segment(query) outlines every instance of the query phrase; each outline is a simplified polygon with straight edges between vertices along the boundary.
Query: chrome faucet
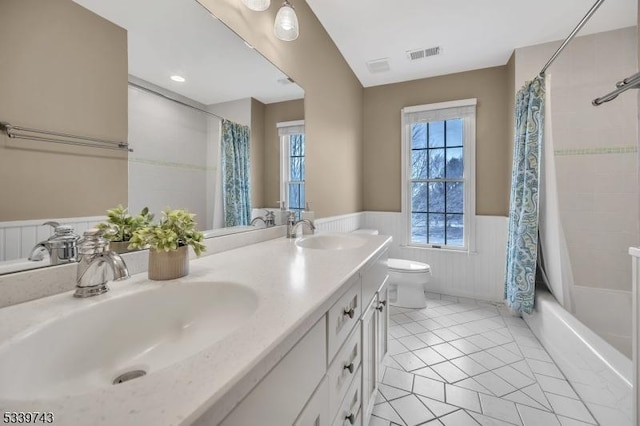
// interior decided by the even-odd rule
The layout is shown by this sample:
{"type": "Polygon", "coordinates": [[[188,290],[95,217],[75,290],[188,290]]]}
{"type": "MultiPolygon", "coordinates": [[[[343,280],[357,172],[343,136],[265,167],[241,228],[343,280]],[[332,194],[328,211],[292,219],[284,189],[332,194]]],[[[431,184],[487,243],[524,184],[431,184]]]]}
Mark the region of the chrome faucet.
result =
{"type": "Polygon", "coordinates": [[[312,221],[306,219],[302,219],[298,221],[295,220],[295,213],[290,211],[287,217],[287,238],[296,238],[297,228],[304,225],[308,226],[312,234],[313,234],[316,229],[312,221]]]}
{"type": "Polygon", "coordinates": [[[84,232],[84,238],[80,241],[79,250],[79,262],[77,271],[76,290],[73,297],[84,298],[99,295],[105,293],[110,289],[107,286],[107,269],[104,265],[109,265],[112,271],[114,280],[121,280],[129,277],[129,273],[126,265],[123,259],[116,253],[109,250],[109,241],[102,237],[102,231],[97,229],[90,229],[84,232]]]}
{"type": "Polygon", "coordinates": [[[53,265],[76,262],[78,257],[77,244],[80,239],[79,235],[75,234],[73,228],[68,225],[61,225],[57,222],[50,221],[43,224],[54,227],[54,235],[48,239],[37,244],[32,250],[28,258],[31,261],[40,261],[44,259],[44,253],[47,252],[50,258],[50,264],[53,265]]]}
{"type": "Polygon", "coordinates": [[[265,210],[266,213],[265,216],[258,216],[253,219],[250,223],[251,227],[252,226],[259,220],[260,220],[266,224],[264,225],[268,228],[275,226],[275,215],[273,211],[265,210]]]}

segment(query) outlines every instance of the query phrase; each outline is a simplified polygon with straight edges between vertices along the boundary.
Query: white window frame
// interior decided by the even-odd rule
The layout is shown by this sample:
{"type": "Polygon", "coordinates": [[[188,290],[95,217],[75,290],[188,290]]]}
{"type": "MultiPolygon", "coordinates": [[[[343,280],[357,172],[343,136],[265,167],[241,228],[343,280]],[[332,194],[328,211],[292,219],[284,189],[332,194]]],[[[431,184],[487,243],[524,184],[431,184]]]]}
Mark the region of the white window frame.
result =
{"type": "Polygon", "coordinates": [[[401,164],[402,182],[401,194],[402,228],[403,228],[401,245],[409,247],[466,252],[475,252],[475,192],[476,180],[475,169],[477,98],[406,107],[401,110],[402,144],[401,148],[402,156],[401,164]],[[464,191],[464,209],[463,213],[464,233],[464,247],[457,246],[426,244],[419,244],[411,241],[411,124],[417,121],[408,120],[408,114],[423,113],[427,116],[430,111],[437,112],[437,119],[427,121],[437,121],[460,118],[464,120],[464,137],[463,157],[464,169],[463,173],[464,191]],[[460,117],[459,109],[463,107],[472,107],[473,114],[460,117]]]}
{"type": "MultiPolygon", "coordinates": [[[[291,134],[304,134],[304,120],[294,120],[296,121],[278,122],[276,125],[278,131],[280,142],[280,202],[284,202],[285,209],[289,209],[289,193],[288,188],[290,167],[289,144],[291,134]]],[[[306,175],[303,185],[305,189],[305,203],[306,201],[306,175]]],[[[306,157],[306,145],[305,147],[305,159],[306,157]]]]}

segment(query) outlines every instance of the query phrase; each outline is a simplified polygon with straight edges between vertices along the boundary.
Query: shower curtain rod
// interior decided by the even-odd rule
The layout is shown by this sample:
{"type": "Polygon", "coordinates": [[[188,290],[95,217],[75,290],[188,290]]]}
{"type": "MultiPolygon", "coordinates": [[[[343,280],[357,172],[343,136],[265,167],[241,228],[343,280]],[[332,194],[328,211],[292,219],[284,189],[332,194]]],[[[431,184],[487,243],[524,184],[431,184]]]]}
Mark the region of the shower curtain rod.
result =
{"type": "Polygon", "coordinates": [[[128,85],[158,96],[173,102],[196,110],[206,114],[217,118],[223,121],[225,118],[213,113],[208,111],[189,104],[149,88],[139,84],[129,81],[128,85]]]}
{"type": "Polygon", "coordinates": [[[564,49],[572,40],[602,4],[605,0],[597,0],[596,2],[582,19],[574,29],[567,37],[561,45],[555,52],[541,70],[539,74],[541,77],[556,59],[560,55],[564,49]]]}

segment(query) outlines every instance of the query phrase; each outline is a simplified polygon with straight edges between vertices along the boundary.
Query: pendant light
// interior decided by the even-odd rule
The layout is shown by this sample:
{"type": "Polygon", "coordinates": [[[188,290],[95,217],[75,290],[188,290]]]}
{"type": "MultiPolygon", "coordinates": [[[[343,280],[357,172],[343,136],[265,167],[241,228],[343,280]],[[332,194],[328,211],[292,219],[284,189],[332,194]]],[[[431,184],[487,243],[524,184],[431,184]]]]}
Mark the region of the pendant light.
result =
{"type": "Polygon", "coordinates": [[[284,41],[292,41],[297,39],[299,34],[299,28],[297,16],[293,7],[288,0],[285,0],[278,12],[275,19],[274,29],[274,33],[277,38],[284,41]]]}
{"type": "Polygon", "coordinates": [[[254,11],[264,11],[268,9],[270,5],[270,0],[242,0],[243,4],[248,8],[254,11]]]}

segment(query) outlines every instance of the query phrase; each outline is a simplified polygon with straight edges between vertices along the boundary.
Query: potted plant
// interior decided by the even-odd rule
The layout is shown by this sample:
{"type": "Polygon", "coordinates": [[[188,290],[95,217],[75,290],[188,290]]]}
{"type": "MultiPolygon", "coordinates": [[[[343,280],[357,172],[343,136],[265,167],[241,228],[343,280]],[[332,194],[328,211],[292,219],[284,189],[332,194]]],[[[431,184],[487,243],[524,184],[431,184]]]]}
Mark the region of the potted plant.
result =
{"type": "Polygon", "coordinates": [[[189,264],[188,247],[191,246],[198,257],[206,248],[203,242],[204,234],[196,229],[195,215],[185,210],[173,210],[167,209],[162,212],[162,217],[158,223],[143,227],[134,232],[130,241],[130,247],[139,248],[150,247],[149,258],[148,277],[153,280],[166,280],[178,278],[185,276],[189,273],[189,264]]]}
{"type": "Polygon", "coordinates": [[[103,231],[103,236],[110,241],[110,249],[118,253],[124,253],[129,251],[129,242],[133,235],[136,231],[151,224],[155,215],[149,213],[149,210],[146,206],[137,216],[131,216],[126,208],[119,204],[117,207],[107,210],[107,219],[106,223],[97,224],[97,228],[103,231]]]}

